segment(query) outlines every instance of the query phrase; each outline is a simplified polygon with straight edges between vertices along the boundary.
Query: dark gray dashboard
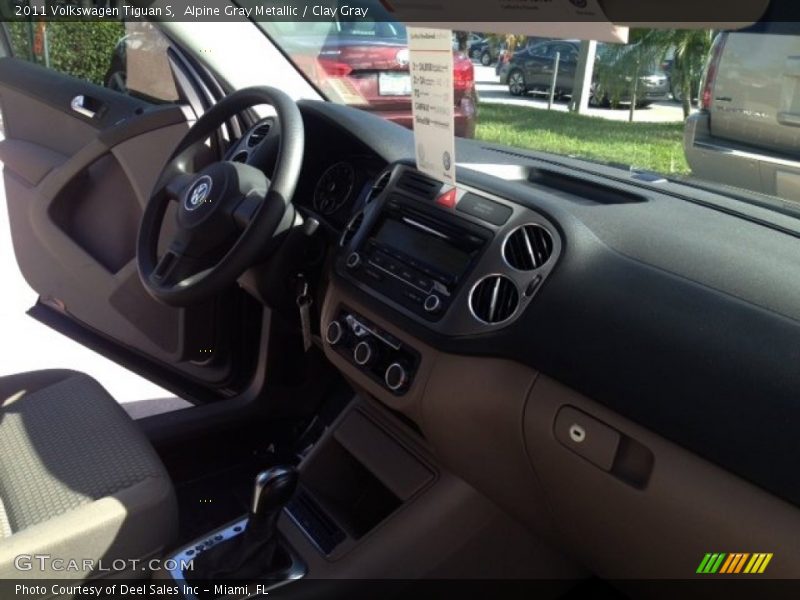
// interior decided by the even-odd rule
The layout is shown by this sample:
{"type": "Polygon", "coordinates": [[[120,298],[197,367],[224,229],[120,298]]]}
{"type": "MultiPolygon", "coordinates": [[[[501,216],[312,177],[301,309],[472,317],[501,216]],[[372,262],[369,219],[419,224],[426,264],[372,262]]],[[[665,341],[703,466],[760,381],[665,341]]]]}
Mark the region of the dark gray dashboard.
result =
{"type": "MultiPolygon", "coordinates": [[[[634,173],[587,162],[466,141],[457,142],[458,180],[471,188],[533,210],[555,226],[563,244],[558,264],[519,319],[508,327],[475,335],[445,336],[373,298],[364,300],[399,326],[440,349],[456,353],[510,358],[534,367],[675,442],[790,501],[800,505],[800,480],[792,476],[800,458],[800,445],[795,432],[800,415],[800,227],[794,218],[674,182],[644,182],[634,173]]],[[[342,135],[355,137],[388,163],[407,160],[414,154],[410,132],[348,107],[310,102],[300,104],[307,118],[341,128],[342,135]]]]}

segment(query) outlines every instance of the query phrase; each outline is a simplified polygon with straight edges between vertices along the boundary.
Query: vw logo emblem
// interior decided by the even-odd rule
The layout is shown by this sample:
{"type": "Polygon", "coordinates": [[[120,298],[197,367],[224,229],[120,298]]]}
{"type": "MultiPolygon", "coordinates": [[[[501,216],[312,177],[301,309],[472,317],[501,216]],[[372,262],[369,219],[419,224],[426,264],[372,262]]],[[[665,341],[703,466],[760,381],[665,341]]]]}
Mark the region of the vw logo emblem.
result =
{"type": "Polygon", "coordinates": [[[185,205],[186,210],[191,211],[195,210],[201,206],[209,197],[212,186],[212,181],[210,177],[206,175],[201,178],[194,184],[186,198],[185,205]]]}

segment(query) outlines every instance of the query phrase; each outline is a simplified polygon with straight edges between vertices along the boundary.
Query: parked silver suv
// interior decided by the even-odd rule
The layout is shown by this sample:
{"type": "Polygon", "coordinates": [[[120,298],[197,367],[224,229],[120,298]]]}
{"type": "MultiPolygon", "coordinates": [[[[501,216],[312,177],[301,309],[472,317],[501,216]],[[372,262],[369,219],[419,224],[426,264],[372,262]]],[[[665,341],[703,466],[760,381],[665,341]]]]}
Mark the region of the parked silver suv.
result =
{"type": "Polygon", "coordinates": [[[756,191],[782,198],[800,201],[800,35],[789,35],[722,32],[715,40],[700,90],[701,110],[687,120],[684,141],[686,156],[695,177],[756,191]]]}

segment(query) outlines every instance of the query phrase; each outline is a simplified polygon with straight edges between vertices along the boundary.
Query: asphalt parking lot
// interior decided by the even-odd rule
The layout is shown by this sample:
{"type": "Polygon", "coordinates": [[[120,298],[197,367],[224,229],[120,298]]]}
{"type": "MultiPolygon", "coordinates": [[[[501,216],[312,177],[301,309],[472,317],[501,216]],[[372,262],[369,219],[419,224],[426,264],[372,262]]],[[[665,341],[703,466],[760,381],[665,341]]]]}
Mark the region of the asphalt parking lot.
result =
{"type": "MultiPolygon", "coordinates": [[[[476,86],[481,103],[519,106],[534,109],[547,109],[547,97],[543,95],[535,95],[531,93],[523,97],[515,97],[510,94],[507,86],[499,83],[499,78],[495,73],[495,66],[486,67],[475,62],[475,74],[476,86]]],[[[684,120],[681,104],[671,101],[655,103],[648,107],[636,109],[633,121],[649,123],[680,122],[684,120]]],[[[616,108],[589,108],[586,114],[610,120],[627,121],[629,117],[629,108],[626,104],[616,108]]],[[[568,102],[564,100],[554,102],[552,110],[568,112],[568,102]]]]}

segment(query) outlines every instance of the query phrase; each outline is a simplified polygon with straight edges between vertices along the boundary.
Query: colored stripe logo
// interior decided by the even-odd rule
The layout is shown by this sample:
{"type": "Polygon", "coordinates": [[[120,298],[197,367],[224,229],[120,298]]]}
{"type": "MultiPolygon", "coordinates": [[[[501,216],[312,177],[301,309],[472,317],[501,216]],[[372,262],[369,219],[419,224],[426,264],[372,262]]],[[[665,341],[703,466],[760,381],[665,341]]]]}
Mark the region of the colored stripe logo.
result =
{"type": "Polygon", "coordinates": [[[696,571],[697,574],[763,574],[773,557],[773,553],[706,553],[696,571]]]}

